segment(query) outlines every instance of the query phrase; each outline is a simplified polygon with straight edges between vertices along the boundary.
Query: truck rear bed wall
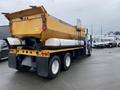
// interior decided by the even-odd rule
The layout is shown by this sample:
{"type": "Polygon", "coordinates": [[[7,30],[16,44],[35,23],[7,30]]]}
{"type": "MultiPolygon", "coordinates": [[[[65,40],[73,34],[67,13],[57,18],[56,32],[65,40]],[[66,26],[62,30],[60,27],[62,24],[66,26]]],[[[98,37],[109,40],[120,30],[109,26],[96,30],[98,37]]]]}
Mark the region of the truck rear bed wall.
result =
{"type": "Polygon", "coordinates": [[[36,37],[40,38],[40,33],[43,31],[41,30],[42,24],[41,15],[39,14],[37,15],[27,16],[27,20],[21,20],[20,18],[14,19],[12,21],[12,26],[11,24],[12,29],[11,27],[12,31],[12,35],[19,37],[23,37],[27,36],[25,37],[29,36],[36,37]]]}

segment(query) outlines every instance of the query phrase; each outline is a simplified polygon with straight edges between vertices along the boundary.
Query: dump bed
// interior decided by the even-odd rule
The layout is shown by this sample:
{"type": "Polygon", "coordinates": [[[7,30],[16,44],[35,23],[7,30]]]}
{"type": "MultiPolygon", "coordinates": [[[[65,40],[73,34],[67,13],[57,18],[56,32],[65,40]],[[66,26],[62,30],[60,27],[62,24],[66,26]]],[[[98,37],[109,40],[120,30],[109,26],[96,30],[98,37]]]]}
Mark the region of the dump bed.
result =
{"type": "Polygon", "coordinates": [[[23,37],[35,37],[40,38],[41,41],[44,42],[48,39],[50,38],[54,38],[69,39],[84,39],[86,37],[85,28],[81,28],[79,29],[81,30],[77,31],[76,27],[69,24],[48,14],[46,10],[45,10],[43,6],[39,7],[35,7],[30,9],[19,11],[14,13],[6,14],[6,16],[10,22],[11,33],[13,36],[20,37],[20,38],[23,37]]]}

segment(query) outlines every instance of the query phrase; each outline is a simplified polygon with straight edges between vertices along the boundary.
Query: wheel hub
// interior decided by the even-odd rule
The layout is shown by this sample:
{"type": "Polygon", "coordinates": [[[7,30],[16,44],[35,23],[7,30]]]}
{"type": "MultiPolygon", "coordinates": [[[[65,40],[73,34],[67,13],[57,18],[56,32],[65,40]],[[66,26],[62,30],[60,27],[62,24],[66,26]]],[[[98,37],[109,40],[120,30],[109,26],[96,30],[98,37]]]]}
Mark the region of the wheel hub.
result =
{"type": "Polygon", "coordinates": [[[66,58],[66,66],[69,67],[71,62],[70,57],[68,55],[66,58]]]}
{"type": "Polygon", "coordinates": [[[53,74],[57,74],[59,69],[59,62],[56,60],[55,60],[52,65],[52,72],[53,74]]]}

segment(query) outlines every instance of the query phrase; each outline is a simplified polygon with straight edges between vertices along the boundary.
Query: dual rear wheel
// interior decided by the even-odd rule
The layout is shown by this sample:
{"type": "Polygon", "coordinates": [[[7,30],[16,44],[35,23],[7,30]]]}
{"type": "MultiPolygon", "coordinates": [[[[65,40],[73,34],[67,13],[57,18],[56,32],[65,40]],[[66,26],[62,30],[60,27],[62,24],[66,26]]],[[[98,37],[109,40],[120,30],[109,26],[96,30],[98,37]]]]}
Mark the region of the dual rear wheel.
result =
{"type": "Polygon", "coordinates": [[[60,59],[58,56],[54,56],[50,59],[49,63],[49,67],[48,74],[49,74],[48,78],[51,79],[57,77],[57,76],[62,68],[64,71],[65,71],[69,69],[71,65],[71,57],[70,53],[66,53],[63,59],[63,61],[61,60],[60,59]],[[61,62],[60,63],[60,61],[61,61],[61,62]]]}

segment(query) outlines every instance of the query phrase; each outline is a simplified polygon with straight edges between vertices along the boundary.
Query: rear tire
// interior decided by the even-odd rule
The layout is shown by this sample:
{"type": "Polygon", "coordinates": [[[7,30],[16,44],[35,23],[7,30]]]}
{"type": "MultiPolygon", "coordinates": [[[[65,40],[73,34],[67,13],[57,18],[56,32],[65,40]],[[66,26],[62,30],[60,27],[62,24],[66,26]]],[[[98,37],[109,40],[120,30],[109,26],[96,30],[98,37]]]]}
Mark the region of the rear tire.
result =
{"type": "Polygon", "coordinates": [[[71,64],[71,54],[70,53],[66,53],[63,60],[62,64],[62,68],[65,72],[66,71],[70,68],[71,64]]]}
{"type": "Polygon", "coordinates": [[[60,58],[58,56],[54,56],[50,59],[49,64],[48,77],[48,79],[52,79],[57,77],[59,73],[60,69],[60,58]]]}

